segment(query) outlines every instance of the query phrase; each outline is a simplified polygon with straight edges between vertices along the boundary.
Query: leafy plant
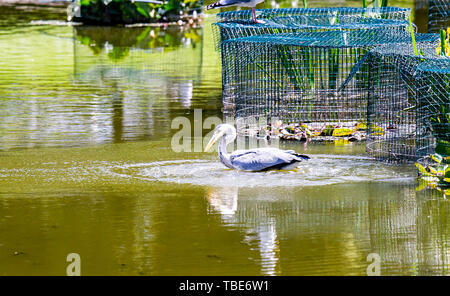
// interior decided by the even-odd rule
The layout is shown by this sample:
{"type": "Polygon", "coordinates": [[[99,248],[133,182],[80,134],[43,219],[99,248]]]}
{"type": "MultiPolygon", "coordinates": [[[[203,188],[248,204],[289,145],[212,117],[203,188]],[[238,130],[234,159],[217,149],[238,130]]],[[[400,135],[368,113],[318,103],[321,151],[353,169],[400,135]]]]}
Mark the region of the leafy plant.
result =
{"type": "Polygon", "coordinates": [[[277,50],[280,61],[283,69],[286,76],[285,79],[288,83],[291,89],[294,90],[305,89],[305,86],[303,84],[302,74],[300,71],[300,67],[296,65],[294,57],[293,52],[289,46],[280,46],[277,50]]]}
{"type": "Polygon", "coordinates": [[[81,0],[79,9],[80,15],[72,17],[76,21],[80,21],[84,23],[103,24],[124,24],[142,22],[142,23],[168,21],[178,20],[180,17],[180,13],[189,13],[194,10],[200,12],[202,3],[200,0],[167,0],[151,2],[143,2],[124,0],[81,0]]]}
{"type": "Polygon", "coordinates": [[[444,155],[450,155],[450,130],[449,132],[450,124],[450,111],[443,103],[440,107],[438,112],[430,117],[430,121],[433,134],[437,141],[436,152],[440,153],[444,155]]]}
{"type": "Polygon", "coordinates": [[[418,56],[417,43],[416,45],[415,35],[412,23],[411,17],[410,16],[409,23],[409,27],[411,35],[412,41],[412,43],[414,51],[415,56],[418,56]]]}
{"type": "Polygon", "coordinates": [[[422,163],[427,162],[431,164],[426,165],[419,163],[421,162],[416,162],[415,165],[418,170],[419,174],[419,186],[415,189],[419,191],[428,188],[436,189],[444,193],[444,196],[450,196],[450,156],[443,156],[439,154],[433,154],[421,160],[422,163]]]}
{"type": "Polygon", "coordinates": [[[450,40],[450,27],[446,29],[448,30],[441,30],[440,33],[440,42],[437,48],[436,49],[436,53],[439,57],[439,55],[446,56],[450,56],[450,48],[449,44],[450,40]]]}
{"type": "MultiPolygon", "coordinates": [[[[388,5],[388,0],[373,0],[372,3],[373,7],[387,7],[388,5]]],[[[367,8],[368,6],[368,1],[366,0],[362,0],[362,4],[363,8],[367,8]]]]}

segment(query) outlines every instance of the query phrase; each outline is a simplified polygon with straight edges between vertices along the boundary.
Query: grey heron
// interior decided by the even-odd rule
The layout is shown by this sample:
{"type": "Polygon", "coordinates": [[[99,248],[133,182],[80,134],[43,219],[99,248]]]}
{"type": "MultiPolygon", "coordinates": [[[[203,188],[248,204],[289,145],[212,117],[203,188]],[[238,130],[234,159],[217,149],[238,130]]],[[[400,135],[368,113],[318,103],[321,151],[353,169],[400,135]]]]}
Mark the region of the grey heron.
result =
{"type": "Polygon", "coordinates": [[[293,168],[300,162],[311,158],[307,156],[298,154],[293,150],[282,150],[275,148],[258,148],[247,150],[237,150],[228,155],[225,147],[236,139],[236,130],[231,124],[220,124],[215,129],[211,139],[205,148],[206,153],[212,146],[217,141],[221,138],[218,148],[218,154],[221,162],[228,168],[246,171],[288,170],[293,168]]]}
{"type": "Polygon", "coordinates": [[[233,6],[244,7],[251,7],[251,10],[252,22],[257,23],[256,17],[255,6],[258,4],[263,2],[265,0],[218,0],[218,1],[214,3],[207,6],[206,8],[207,10],[211,9],[215,9],[217,8],[233,6]]]}

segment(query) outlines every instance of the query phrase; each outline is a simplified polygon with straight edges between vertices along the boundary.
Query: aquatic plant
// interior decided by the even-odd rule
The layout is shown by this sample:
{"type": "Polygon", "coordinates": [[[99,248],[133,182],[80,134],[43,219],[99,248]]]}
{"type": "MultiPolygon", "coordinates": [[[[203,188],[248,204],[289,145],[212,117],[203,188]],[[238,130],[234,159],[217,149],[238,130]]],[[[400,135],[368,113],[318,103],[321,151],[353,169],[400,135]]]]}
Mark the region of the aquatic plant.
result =
{"type": "Polygon", "coordinates": [[[416,162],[415,165],[418,170],[419,176],[419,186],[415,189],[418,191],[428,188],[435,189],[440,191],[446,196],[450,196],[450,156],[443,156],[439,154],[435,153],[428,156],[416,162]]]}
{"type": "Polygon", "coordinates": [[[450,128],[450,110],[443,104],[439,106],[439,111],[434,115],[430,116],[430,121],[433,135],[436,139],[437,143],[436,151],[447,156],[450,152],[447,147],[450,147],[449,126],[450,128]]]}
{"type": "MultiPolygon", "coordinates": [[[[445,73],[433,73],[432,78],[433,79],[432,83],[426,82],[424,83],[429,84],[429,89],[425,88],[426,92],[425,93],[429,101],[435,102],[434,113],[428,118],[433,136],[436,140],[436,152],[446,156],[450,155],[450,107],[449,103],[450,97],[450,76],[445,73]]],[[[444,56],[444,61],[450,54],[450,48],[449,44],[450,34],[450,27],[445,30],[441,30],[440,35],[440,42],[436,50],[436,54],[439,56],[444,56]]]]}
{"type": "Polygon", "coordinates": [[[288,82],[289,86],[292,90],[305,89],[306,87],[303,82],[303,76],[301,72],[299,67],[296,67],[295,62],[297,60],[293,55],[296,51],[291,50],[289,46],[279,46],[278,56],[282,67],[285,73],[285,80],[288,82]]]}
{"type": "Polygon", "coordinates": [[[289,86],[292,90],[305,90],[314,88],[314,68],[312,64],[313,62],[311,50],[307,48],[303,48],[298,50],[293,50],[293,48],[289,46],[280,46],[279,57],[282,69],[284,70],[285,75],[284,79],[288,82],[289,86]],[[298,65],[300,60],[301,66],[298,65]]]}
{"type": "MultiPolygon", "coordinates": [[[[373,0],[372,3],[374,7],[387,7],[388,5],[388,0],[373,0]]],[[[362,4],[363,8],[367,8],[368,6],[368,1],[366,0],[362,0],[362,4]]]]}
{"type": "Polygon", "coordinates": [[[412,43],[414,51],[415,56],[418,56],[417,43],[416,45],[415,35],[412,23],[411,17],[410,16],[409,23],[409,28],[411,35],[412,43]]]}
{"type": "Polygon", "coordinates": [[[446,56],[450,56],[450,48],[449,44],[450,38],[450,27],[448,27],[447,30],[441,30],[440,33],[440,42],[437,48],[436,49],[436,53],[439,57],[439,55],[446,56]]]}

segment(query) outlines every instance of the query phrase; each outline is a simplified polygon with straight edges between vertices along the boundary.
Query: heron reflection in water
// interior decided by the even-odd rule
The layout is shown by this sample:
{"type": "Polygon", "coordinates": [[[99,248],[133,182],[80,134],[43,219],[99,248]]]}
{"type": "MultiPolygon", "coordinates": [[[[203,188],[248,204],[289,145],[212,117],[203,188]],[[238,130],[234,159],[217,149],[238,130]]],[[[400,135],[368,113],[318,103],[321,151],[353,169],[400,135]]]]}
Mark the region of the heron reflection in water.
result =
{"type": "Polygon", "coordinates": [[[295,168],[299,162],[310,159],[308,156],[298,154],[293,150],[282,150],[275,148],[258,148],[247,150],[237,150],[228,155],[225,147],[236,139],[236,130],[231,124],[220,124],[215,129],[212,137],[205,149],[205,153],[211,148],[213,144],[221,138],[218,148],[218,154],[221,162],[227,167],[232,169],[236,169],[244,171],[256,171],[279,170],[287,170],[295,168]]]}

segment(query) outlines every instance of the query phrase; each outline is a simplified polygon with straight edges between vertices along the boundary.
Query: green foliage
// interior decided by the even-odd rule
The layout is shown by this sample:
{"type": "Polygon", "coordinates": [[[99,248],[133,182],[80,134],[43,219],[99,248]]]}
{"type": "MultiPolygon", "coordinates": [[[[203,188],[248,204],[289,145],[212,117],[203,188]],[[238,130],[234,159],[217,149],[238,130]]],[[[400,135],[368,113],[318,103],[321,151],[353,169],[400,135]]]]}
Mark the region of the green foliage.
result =
{"type": "Polygon", "coordinates": [[[450,155],[450,111],[443,103],[440,107],[438,113],[430,117],[430,121],[433,135],[436,139],[437,143],[436,152],[440,153],[444,155],[450,155]]]}
{"type": "MultiPolygon", "coordinates": [[[[373,7],[387,7],[388,5],[388,0],[373,0],[372,3],[373,7]]],[[[363,8],[367,8],[368,6],[368,1],[366,0],[362,0],[362,6],[363,8]]]]}
{"type": "Polygon", "coordinates": [[[418,56],[417,44],[416,43],[414,29],[413,29],[411,17],[410,16],[409,23],[409,28],[411,33],[412,43],[414,51],[415,56],[418,56]]]}
{"type": "Polygon", "coordinates": [[[108,51],[108,58],[112,60],[113,61],[118,61],[124,59],[129,53],[129,48],[118,47],[114,47],[109,53],[108,51]]]}
{"type": "Polygon", "coordinates": [[[445,56],[446,48],[445,49],[446,41],[446,30],[440,30],[440,54],[444,56],[445,56]]]}
{"type": "Polygon", "coordinates": [[[103,0],[81,0],[80,5],[80,10],[81,16],[73,18],[75,21],[79,21],[90,24],[118,24],[141,23],[168,21],[177,21],[180,17],[180,12],[184,14],[189,14],[194,10],[201,11],[202,0],[167,0],[160,3],[134,2],[127,0],[113,0],[105,3],[103,0]]]}
{"type": "Polygon", "coordinates": [[[303,2],[303,7],[305,8],[309,7],[307,5],[307,0],[302,0],[303,2]]]}
{"type": "Polygon", "coordinates": [[[337,79],[339,68],[339,49],[332,49],[329,51],[328,60],[328,77],[329,75],[328,81],[329,85],[329,89],[333,90],[336,89],[337,85],[337,79]]]}
{"type": "Polygon", "coordinates": [[[415,165],[418,170],[419,174],[419,186],[415,189],[419,191],[426,188],[430,188],[438,190],[442,192],[446,196],[450,196],[450,156],[443,156],[439,154],[433,154],[428,157],[422,160],[422,163],[416,161],[415,165]],[[427,165],[424,163],[430,163],[427,165]]]}
{"type": "Polygon", "coordinates": [[[149,7],[149,5],[147,5],[140,3],[136,3],[136,9],[138,13],[147,18],[150,18],[150,13],[148,9],[149,7]]]}
{"type": "Polygon", "coordinates": [[[304,89],[302,81],[302,74],[300,73],[299,68],[295,63],[296,59],[294,59],[293,54],[293,50],[288,46],[280,46],[278,51],[278,56],[283,69],[286,76],[284,82],[288,83],[290,88],[294,90],[304,89]]]}
{"type": "MultiPolygon", "coordinates": [[[[309,49],[305,48],[294,50],[289,46],[279,46],[277,51],[280,64],[283,70],[283,78],[282,83],[287,83],[289,88],[293,90],[302,90],[314,88],[314,69],[312,53],[309,49]],[[303,65],[299,65],[300,62],[303,65]]],[[[272,81],[274,80],[270,74],[266,73],[272,81]]],[[[275,82],[280,86],[280,82],[276,81],[275,82]]]]}

